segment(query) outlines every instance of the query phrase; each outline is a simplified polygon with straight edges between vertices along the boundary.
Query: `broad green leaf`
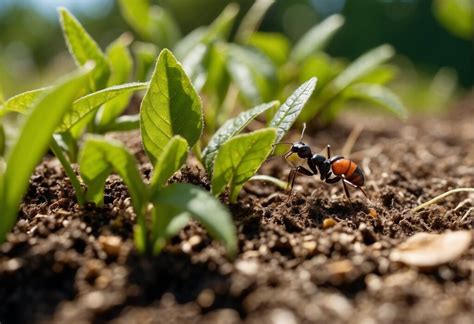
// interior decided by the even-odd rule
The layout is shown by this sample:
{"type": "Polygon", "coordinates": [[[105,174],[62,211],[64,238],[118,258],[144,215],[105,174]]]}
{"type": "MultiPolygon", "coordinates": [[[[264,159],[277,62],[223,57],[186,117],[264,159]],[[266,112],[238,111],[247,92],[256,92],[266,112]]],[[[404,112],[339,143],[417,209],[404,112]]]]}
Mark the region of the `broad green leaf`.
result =
{"type": "Polygon", "coordinates": [[[79,158],[79,162],[81,170],[81,176],[84,182],[87,186],[86,199],[99,205],[103,203],[104,186],[107,178],[113,171],[117,172],[124,181],[128,188],[130,193],[135,211],[138,215],[147,202],[147,191],[138,169],[138,163],[132,154],[119,142],[99,137],[90,137],[85,142],[79,158]]]}
{"type": "Polygon", "coordinates": [[[270,153],[272,149],[272,145],[275,141],[277,133],[275,129],[271,128],[266,128],[251,133],[238,135],[229,140],[222,145],[217,154],[214,165],[214,170],[212,176],[212,194],[219,195],[225,190],[226,186],[230,186],[230,201],[235,202],[239,193],[245,182],[253,176],[270,153]]]}
{"type": "Polygon", "coordinates": [[[229,3],[217,18],[213,22],[207,29],[206,33],[203,35],[202,42],[206,43],[211,42],[218,39],[226,40],[229,36],[236,18],[239,11],[239,6],[235,3],[229,3]]]}
{"type": "Polygon", "coordinates": [[[337,31],[341,28],[344,23],[344,18],[338,13],[327,18],[304,34],[294,47],[290,59],[298,63],[301,62],[312,54],[314,54],[323,49],[337,31]]]}
{"type": "MultiPolygon", "coordinates": [[[[335,59],[324,53],[320,52],[320,53],[310,56],[301,63],[301,67],[300,72],[298,76],[298,82],[303,82],[316,75],[318,79],[317,86],[313,94],[312,99],[317,100],[319,99],[315,94],[319,92],[323,89],[325,85],[337,76],[345,67],[341,61],[337,59],[335,59]]],[[[304,114],[304,110],[302,113],[304,114]]]]}
{"type": "Polygon", "coordinates": [[[143,83],[135,82],[126,84],[109,87],[80,98],[75,101],[72,109],[64,118],[62,123],[58,129],[59,132],[65,131],[70,129],[84,118],[96,110],[105,103],[125,93],[145,89],[146,89],[149,83],[143,83]]]}
{"type": "Polygon", "coordinates": [[[471,0],[437,0],[433,2],[433,8],[434,15],[443,26],[452,33],[457,36],[471,41],[474,35],[474,2],[471,0]]]}
{"type": "MultiPolygon", "coordinates": [[[[0,119],[0,164],[4,163],[3,162],[3,158],[5,151],[6,141],[5,134],[2,121],[0,119]]],[[[0,173],[3,173],[3,166],[0,166],[0,173]]],[[[0,181],[1,183],[1,178],[0,181]]],[[[0,196],[1,198],[1,194],[0,196]]]]}
{"type": "Polygon", "coordinates": [[[223,101],[229,87],[230,79],[226,69],[227,53],[227,46],[218,43],[210,45],[209,54],[208,59],[206,63],[207,77],[205,88],[207,90],[218,97],[220,102],[223,101]]]}
{"type": "Polygon", "coordinates": [[[153,42],[162,48],[172,48],[181,37],[181,33],[177,23],[171,14],[165,8],[154,5],[150,9],[150,13],[152,30],[151,33],[153,42]]]}
{"type": "Polygon", "coordinates": [[[274,108],[279,105],[279,101],[273,101],[273,102],[262,104],[255,107],[249,110],[242,112],[236,117],[225,122],[211,138],[207,146],[203,151],[203,159],[204,165],[209,173],[212,173],[214,162],[214,160],[221,145],[245,128],[254,118],[266,111],[274,108]]]}
{"type": "Polygon", "coordinates": [[[355,60],[326,87],[324,92],[328,91],[334,94],[338,93],[354,82],[371,72],[378,66],[389,59],[394,56],[394,49],[389,45],[382,45],[364,54],[355,60]]]}
{"type": "Polygon", "coordinates": [[[239,7],[236,3],[231,3],[220,14],[208,27],[200,27],[194,30],[177,43],[174,52],[179,59],[183,59],[194,48],[201,43],[205,45],[208,45],[217,40],[227,40],[232,29],[235,20],[239,11],[239,7]]]}
{"type": "Polygon", "coordinates": [[[202,133],[203,123],[202,107],[201,100],[182,67],[176,60],[171,52],[166,49],[160,53],[153,75],[146,93],[143,99],[140,110],[140,120],[142,139],[145,151],[154,165],[167,144],[173,136],[179,135],[185,138],[191,148],[198,141],[202,133]]]}
{"type": "Polygon", "coordinates": [[[0,118],[7,113],[11,112],[26,113],[27,111],[37,99],[46,93],[52,87],[46,87],[44,88],[36,89],[19,94],[10,98],[4,102],[3,106],[0,106],[0,118]]]}
{"type": "Polygon", "coordinates": [[[159,254],[166,244],[167,240],[179,233],[179,231],[187,225],[192,217],[191,213],[185,212],[181,212],[181,210],[165,205],[155,204],[155,205],[152,211],[152,238],[153,252],[155,255],[159,254]]]}
{"type": "Polygon", "coordinates": [[[136,32],[144,39],[152,41],[161,47],[168,47],[173,45],[180,35],[180,32],[176,22],[166,9],[155,5],[151,6],[148,0],[135,0],[131,1],[127,0],[121,0],[119,1],[121,12],[125,19],[136,32]]]}
{"type": "Polygon", "coordinates": [[[171,207],[180,212],[188,212],[194,218],[200,222],[214,238],[223,241],[227,250],[229,255],[234,256],[237,250],[237,243],[236,230],[229,212],[220,202],[209,193],[198,187],[190,184],[180,183],[174,183],[155,194],[152,198],[154,203],[160,205],[166,205],[171,207]]]}
{"type": "Polygon", "coordinates": [[[384,108],[398,116],[400,118],[405,118],[407,115],[407,111],[403,104],[397,96],[391,91],[387,88],[376,84],[359,83],[349,86],[343,93],[343,98],[348,99],[359,99],[373,103],[384,108]]]}
{"type": "Polygon", "coordinates": [[[252,46],[258,49],[272,60],[272,62],[278,66],[285,64],[287,62],[290,48],[290,43],[289,39],[285,36],[279,33],[257,32],[251,35],[247,43],[252,46]]]}
{"type": "Polygon", "coordinates": [[[251,48],[230,44],[228,52],[228,67],[229,73],[236,84],[246,98],[253,104],[258,104],[272,96],[277,79],[275,66],[272,63],[266,56],[251,48]]]}
{"type": "Polygon", "coordinates": [[[151,43],[137,42],[133,42],[132,49],[136,59],[136,64],[135,79],[139,81],[147,81],[151,72],[153,65],[158,55],[159,51],[157,46],[151,43]]]}
{"type": "Polygon", "coordinates": [[[207,34],[208,27],[201,26],[192,31],[180,40],[176,45],[173,51],[176,57],[181,60],[185,58],[185,57],[190,51],[201,43],[203,43],[204,36],[207,34]]]}
{"type": "Polygon", "coordinates": [[[76,18],[65,8],[62,7],[58,9],[60,16],[60,21],[64,36],[69,50],[75,61],[78,66],[81,66],[85,64],[89,61],[93,61],[95,65],[91,87],[92,92],[105,87],[110,74],[110,68],[107,60],[104,54],[98,45],[86,31],[76,18]]]}
{"type": "Polygon", "coordinates": [[[122,15],[129,25],[142,37],[146,39],[151,39],[150,30],[150,25],[151,25],[149,13],[149,6],[150,8],[149,0],[135,0],[131,1],[127,0],[119,0],[119,4],[122,15]]]}
{"type": "Polygon", "coordinates": [[[139,129],[140,125],[140,118],[139,114],[136,114],[132,115],[124,115],[117,118],[112,122],[107,125],[106,127],[99,130],[103,133],[118,131],[119,132],[129,131],[139,129]]]}
{"type": "Polygon", "coordinates": [[[199,44],[191,50],[185,57],[182,64],[184,70],[191,80],[197,92],[201,90],[205,83],[207,78],[207,72],[204,65],[206,57],[209,51],[209,47],[203,44],[199,44]]]}
{"type": "Polygon", "coordinates": [[[129,81],[130,75],[133,68],[133,60],[129,48],[129,46],[133,40],[133,37],[128,33],[123,33],[119,38],[114,41],[107,47],[106,52],[106,56],[111,66],[111,73],[110,77],[108,81],[108,86],[111,86],[125,83],[129,81]]]}
{"type": "Polygon", "coordinates": [[[317,80],[318,78],[314,77],[307,81],[298,88],[292,94],[285,102],[277,111],[272,119],[269,124],[269,127],[277,128],[276,142],[279,142],[285,135],[289,130],[301,112],[301,111],[308,100],[311,96],[316,86],[317,80]]]}
{"type": "Polygon", "coordinates": [[[187,143],[185,139],[178,135],[176,135],[170,140],[159,157],[157,163],[154,168],[153,172],[153,176],[150,183],[150,191],[153,193],[163,188],[169,178],[185,164],[189,148],[187,143]]]}
{"type": "Polygon", "coordinates": [[[50,89],[40,98],[34,102],[34,106],[30,109],[22,128],[19,136],[6,159],[6,168],[3,178],[2,188],[8,188],[8,190],[3,190],[0,200],[0,208],[1,212],[0,221],[0,241],[4,240],[5,236],[15,223],[18,207],[29,183],[29,178],[38,162],[42,157],[49,145],[53,133],[67,111],[71,107],[76,95],[82,88],[86,86],[92,66],[87,64],[86,67],[63,80],[56,86],[50,89]]]}
{"type": "MultiPolygon", "coordinates": [[[[133,61],[128,47],[133,39],[130,34],[125,33],[116,40],[110,44],[106,51],[107,57],[111,65],[111,75],[108,81],[108,87],[128,82],[133,68],[133,61]]],[[[96,117],[96,124],[101,128],[110,123],[122,113],[127,106],[133,93],[128,91],[127,91],[104,104],[99,110],[96,117]]]]}
{"type": "Polygon", "coordinates": [[[268,9],[272,6],[275,1],[273,0],[257,0],[248,11],[242,20],[236,33],[235,40],[241,43],[246,43],[251,36],[259,27],[262,20],[268,9]]]}
{"type": "Polygon", "coordinates": [[[381,65],[377,67],[373,70],[357,80],[358,83],[384,84],[394,79],[398,72],[397,66],[388,65],[381,65]]]}

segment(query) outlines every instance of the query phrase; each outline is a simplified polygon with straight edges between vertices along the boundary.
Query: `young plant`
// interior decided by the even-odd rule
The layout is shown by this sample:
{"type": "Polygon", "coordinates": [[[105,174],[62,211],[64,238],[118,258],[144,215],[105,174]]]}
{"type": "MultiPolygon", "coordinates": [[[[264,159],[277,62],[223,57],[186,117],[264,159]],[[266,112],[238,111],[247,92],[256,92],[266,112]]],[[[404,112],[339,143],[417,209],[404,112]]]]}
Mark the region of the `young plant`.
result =
{"type": "Polygon", "coordinates": [[[220,195],[228,185],[230,189],[230,201],[235,203],[239,193],[245,182],[253,176],[271,152],[274,144],[280,141],[289,130],[297,118],[316,87],[317,78],[312,78],[299,87],[276,112],[269,124],[269,128],[258,130],[248,134],[236,135],[256,114],[270,108],[273,104],[259,106],[251,110],[242,113],[234,119],[229,121],[219,129],[203,152],[203,156],[207,170],[212,174],[212,191],[213,195],[220,195]]]}
{"type": "MultiPolygon", "coordinates": [[[[77,160],[77,153],[79,149],[78,141],[85,128],[89,127],[93,131],[102,132],[110,130],[122,130],[138,127],[138,119],[119,117],[127,105],[133,92],[147,88],[148,83],[127,83],[132,67],[130,54],[127,48],[131,40],[129,36],[123,35],[109,46],[106,56],[91,37],[74,17],[65,8],[60,8],[59,13],[65,39],[69,49],[78,66],[83,66],[87,60],[95,62],[94,71],[90,74],[88,84],[77,91],[71,108],[65,115],[57,127],[50,147],[62,164],[75,190],[78,202],[81,206],[84,202],[84,192],[71,164],[77,160]]],[[[4,103],[0,110],[0,117],[9,112],[27,113],[33,102],[49,91],[48,87],[25,92],[11,98],[4,103]]]]}
{"type": "Polygon", "coordinates": [[[137,162],[131,154],[119,143],[109,141],[99,138],[89,138],[86,142],[80,156],[81,175],[88,188],[86,199],[97,204],[102,204],[104,185],[107,178],[112,171],[117,172],[123,179],[129,189],[137,219],[135,238],[137,249],[142,252],[160,252],[168,238],[174,235],[193,217],[200,221],[214,237],[223,241],[230,255],[236,252],[236,242],[235,229],[229,212],[209,193],[195,186],[188,184],[173,184],[166,186],[167,181],[185,162],[189,148],[197,143],[202,133],[203,121],[201,100],[184,71],[171,52],[163,50],[160,54],[140,108],[140,127],[145,151],[154,166],[153,175],[149,184],[145,184],[138,170],[137,162]],[[146,221],[151,214],[151,225],[146,221]]]}
{"type": "MultiPolygon", "coordinates": [[[[30,175],[52,141],[52,135],[70,108],[78,92],[86,86],[91,76],[91,65],[87,65],[77,72],[65,78],[56,85],[45,91],[32,105],[28,112],[22,128],[17,139],[4,158],[0,158],[0,242],[4,241],[6,235],[11,229],[15,223],[20,202],[28,187],[30,175]]],[[[3,106],[2,111],[6,108],[3,106]]]]}

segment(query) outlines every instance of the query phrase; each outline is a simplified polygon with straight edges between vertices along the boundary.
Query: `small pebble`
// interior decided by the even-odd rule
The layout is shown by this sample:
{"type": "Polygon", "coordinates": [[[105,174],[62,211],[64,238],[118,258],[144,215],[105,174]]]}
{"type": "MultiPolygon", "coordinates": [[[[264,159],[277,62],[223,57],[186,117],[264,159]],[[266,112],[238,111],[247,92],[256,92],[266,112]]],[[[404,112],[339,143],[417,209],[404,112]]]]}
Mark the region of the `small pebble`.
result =
{"type": "Polygon", "coordinates": [[[332,218],[326,218],[323,222],[323,229],[326,229],[332,227],[337,224],[337,221],[332,218]]]}

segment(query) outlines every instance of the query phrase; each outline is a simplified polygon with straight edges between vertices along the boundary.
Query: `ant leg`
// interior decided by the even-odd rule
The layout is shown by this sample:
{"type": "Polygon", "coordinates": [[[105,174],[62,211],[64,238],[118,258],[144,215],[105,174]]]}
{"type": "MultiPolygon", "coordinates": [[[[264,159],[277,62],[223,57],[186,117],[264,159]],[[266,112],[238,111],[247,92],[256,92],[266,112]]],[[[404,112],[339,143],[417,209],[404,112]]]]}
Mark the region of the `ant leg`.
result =
{"type": "Polygon", "coordinates": [[[350,202],[351,202],[350,195],[349,191],[348,190],[346,184],[346,180],[345,182],[344,178],[342,182],[345,194],[345,195],[349,201],[350,202]]]}
{"type": "Polygon", "coordinates": [[[345,183],[361,191],[370,202],[370,199],[367,194],[363,188],[357,185],[356,185],[345,179],[343,179],[344,183],[345,183]]]}
{"type": "Polygon", "coordinates": [[[298,166],[290,170],[288,183],[289,195],[291,195],[291,194],[296,176],[298,173],[303,175],[312,176],[315,174],[311,171],[302,166],[298,166]]]}
{"type": "Polygon", "coordinates": [[[331,147],[328,143],[327,148],[327,159],[330,159],[331,157],[331,147]]]}
{"type": "Polygon", "coordinates": [[[334,177],[336,178],[326,179],[325,182],[329,184],[334,184],[340,181],[342,179],[339,177],[334,177]]]}

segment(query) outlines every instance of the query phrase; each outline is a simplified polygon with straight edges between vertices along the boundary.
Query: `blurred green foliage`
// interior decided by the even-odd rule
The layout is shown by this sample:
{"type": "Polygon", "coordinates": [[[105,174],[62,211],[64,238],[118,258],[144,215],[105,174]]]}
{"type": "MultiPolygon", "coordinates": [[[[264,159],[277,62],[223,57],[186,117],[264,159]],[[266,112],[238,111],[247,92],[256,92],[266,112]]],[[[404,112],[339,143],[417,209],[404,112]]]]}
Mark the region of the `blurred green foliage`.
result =
{"type": "MultiPolygon", "coordinates": [[[[469,10],[455,11],[467,3],[472,5],[469,0],[438,1],[424,0],[299,0],[285,1],[279,0],[273,5],[260,26],[263,32],[282,32],[289,37],[290,44],[277,34],[272,39],[282,51],[318,22],[332,13],[341,12],[347,21],[326,50],[330,55],[354,59],[364,52],[382,43],[390,43],[399,54],[406,56],[423,75],[433,76],[444,66],[450,67],[458,76],[460,84],[468,88],[474,84],[472,45],[470,39],[460,38],[454,35],[465,36],[469,22],[469,10]]],[[[46,84],[73,68],[73,63],[65,51],[54,9],[52,15],[39,14],[30,7],[40,7],[42,2],[48,2],[51,8],[51,1],[41,0],[2,0],[0,7],[0,84],[6,97],[46,84]],[[36,2],[36,6],[30,6],[31,2],[36,2]]],[[[199,26],[209,24],[230,1],[214,0],[150,0],[166,9],[176,20],[181,33],[185,35],[199,26]]],[[[110,2],[111,6],[100,6],[100,12],[96,12],[93,5],[89,11],[95,15],[85,14],[86,9],[78,10],[72,6],[71,10],[87,28],[89,32],[103,48],[130,27],[120,13],[119,0],[101,0],[101,4],[110,2]]],[[[149,58],[149,65],[157,55],[155,50],[134,42],[133,46],[141,49],[134,54],[149,58]]],[[[240,10],[237,20],[241,19],[253,2],[249,0],[239,0],[240,10]]],[[[274,51],[271,58],[277,61],[283,59],[279,52],[274,51]]],[[[257,35],[251,41],[253,45],[260,41],[257,35]]],[[[140,60],[138,64],[146,64],[146,60],[140,60]]]]}

